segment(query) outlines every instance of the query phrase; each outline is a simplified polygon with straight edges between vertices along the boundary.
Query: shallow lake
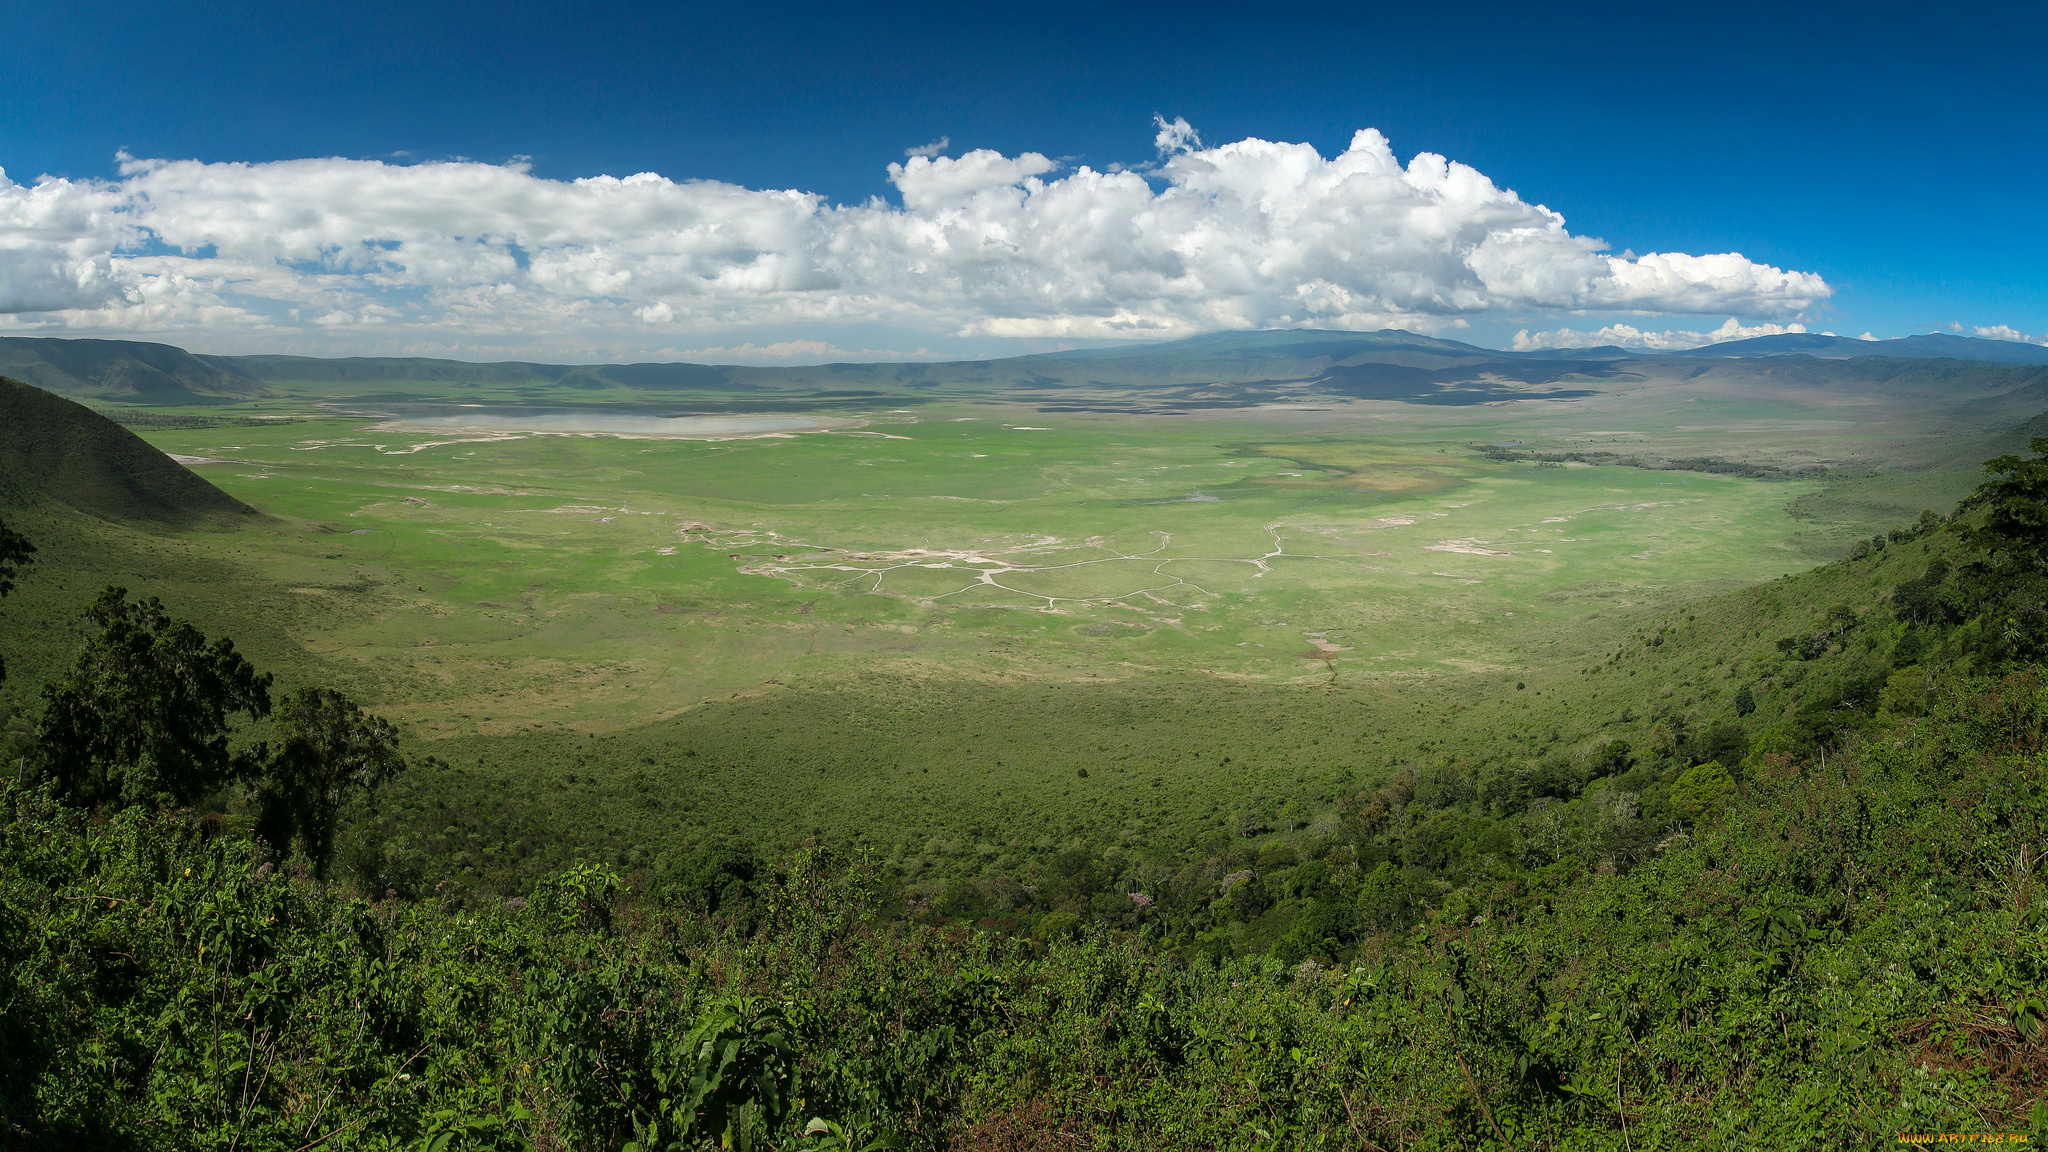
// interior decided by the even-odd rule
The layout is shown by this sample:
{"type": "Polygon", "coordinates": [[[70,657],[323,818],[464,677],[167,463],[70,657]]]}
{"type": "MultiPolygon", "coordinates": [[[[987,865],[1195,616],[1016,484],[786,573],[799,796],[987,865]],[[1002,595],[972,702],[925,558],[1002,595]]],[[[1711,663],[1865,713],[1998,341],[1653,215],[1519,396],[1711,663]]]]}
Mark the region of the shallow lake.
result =
{"type": "Polygon", "coordinates": [[[334,405],[332,409],[345,415],[381,419],[380,428],[395,431],[446,432],[519,432],[707,438],[822,428],[822,421],[802,417],[733,415],[670,415],[638,408],[400,403],[371,406],[334,405]]]}

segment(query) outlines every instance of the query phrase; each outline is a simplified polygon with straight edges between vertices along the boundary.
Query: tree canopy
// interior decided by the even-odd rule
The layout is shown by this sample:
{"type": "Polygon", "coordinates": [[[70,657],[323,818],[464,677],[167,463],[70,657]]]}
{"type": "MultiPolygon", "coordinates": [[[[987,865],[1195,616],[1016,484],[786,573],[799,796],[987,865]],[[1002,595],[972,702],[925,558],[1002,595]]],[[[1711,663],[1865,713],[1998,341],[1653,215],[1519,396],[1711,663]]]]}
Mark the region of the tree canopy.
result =
{"type": "Polygon", "coordinates": [[[1983,506],[1987,511],[1973,534],[1986,548],[2003,552],[2019,564],[2037,571],[2048,568],[2048,437],[2033,437],[2029,446],[2033,458],[2007,454],[1991,459],[1982,466],[1987,477],[1965,504],[1983,506]]]}
{"type": "Polygon", "coordinates": [[[398,732],[389,722],[365,712],[341,693],[327,688],[303,688],[287,698],[277,712],[278,746],[255,765],[259,817],[257,831],[280,856],[287,855],[294,838],[314,865],[317,874],[324,875],[344,807],[353,794],[372,791],[406,766],[397,749],[398,732]]]}
{"type": "Polygon", "coordinates": [[[156,597],[130,602],[125,588],[109,586],[86,608],[84,616],[99,628],[67,674],[44,687],[45,710],[36,732],[47,772],[68,802],[86,807],[136,803],[189,805],[254,766],[246,754],[237,757],[228,748],[232,717],[239,713],[254,719],[269,715],[271,675],[257,672],[226,637],[211,642],[187,620],[173,620],[156,597]]]}
{"type": "MultiPolygon", "coordinates": [[[[31,562],[36,549],[25,537],[8,527],[4,520],[0,520],[0,597],[4,597],[13,590],[14,580],[21,566],[31,562]]],[[[4,682],[6,675],[4,658],[0,658],[0,682],[4,682]]]]}
{"type": "Polygon", "coordinates": [[[4,596],[12,591],[20,566],[32,562],[36,548],[23,536],[9,527],[4,520],[0,520],[0,596],[4,596]]]}

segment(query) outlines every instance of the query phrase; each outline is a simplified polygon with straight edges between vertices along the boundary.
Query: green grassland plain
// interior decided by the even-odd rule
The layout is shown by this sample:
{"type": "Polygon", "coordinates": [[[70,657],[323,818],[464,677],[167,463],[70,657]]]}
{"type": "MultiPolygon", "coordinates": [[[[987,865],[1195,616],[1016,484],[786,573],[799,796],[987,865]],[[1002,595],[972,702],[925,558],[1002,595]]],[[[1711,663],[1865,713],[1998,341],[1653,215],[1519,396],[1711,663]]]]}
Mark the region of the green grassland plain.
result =
{"type": "Polygon", "coordinates": [[[1674,379],[1624,383],[1582,401],[1526,400],[1460,407],[1330,399],[1163,415],[1051,411],[990,396],[814,396],[783,402],[422,385],[277,386],[273,395],[135,429],[267,517],[244,529],[164,533],[29,512],[22,525],[48,547],[8,613],[48,623],[6,687],[16,720],[77,639],[63,617],[108,578],[153,593],[292,681],[340,683],[454,767],[396,791],[417,829],[483,840],[503,865],[585,851],[634,865],[709,834],[857,835],[918,867],[989,867],[1078,838],[1170,851],[1225,831],[1293,825],[1324,798],[1412,758],[1486,745],[1527,754],[1623,731],[1655,699],[1708,702],[1761,636],[1746,624],[1708,670],[1673,667],[1634,683],[1603,683],[1586,671],[1646,626],[1708,596],[1808,568],[1924,506],[1946,507],[1973,478],[1968,463],[2003,414],[1945,412],[1932,398],[1674,379]],[[573,402],[655,411],[808,411],[819,429],[720,439],[536,433],[490,427],[499,405],[573,402]],[[1485,445],[1620,458],[1738,460],[1796,478],[1488,458],[1485,445]],[[477,427],[461,430],[335,412],[450,399],[479,406],[477,427]]]}

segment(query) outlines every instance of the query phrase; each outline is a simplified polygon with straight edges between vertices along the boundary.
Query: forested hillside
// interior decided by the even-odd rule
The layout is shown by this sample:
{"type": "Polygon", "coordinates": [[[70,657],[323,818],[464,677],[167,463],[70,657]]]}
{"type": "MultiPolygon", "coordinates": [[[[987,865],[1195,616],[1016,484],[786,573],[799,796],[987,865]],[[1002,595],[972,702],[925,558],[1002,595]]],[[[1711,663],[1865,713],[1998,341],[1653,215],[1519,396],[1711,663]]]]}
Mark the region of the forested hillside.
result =
{"type": "MultiPolygon", "coordinates": [[[[2040,675],[2048,569],[2048,438],[2028,457],[2001,457],[1964,507],[1872,539],[1846,561],[1678,612],[1579,674],[1586,684],[1651,675],[1668,682],[1644,740],[1553,735],[1500,731],[1341,795],[1254,814],[1171,863],[1080,843],[1037,863],[916,875],[844,843],[722,843],[627,874],[588,862],[532,872],[512,892],[459,881],[471,841],[456,823],[406,856],[366,829],[429,817],[449,765],[403,761],[395,731],[333,691],[305,688],[271,708],[269,678],[153,603],[102,595],[76,668],[48,688],[32,751],[7,789],[0,841],[0,1124],[17,1147],[615,1147],[1216,1148],[1867,1146],[1917,1132],[2042,1132],[2048,1121],[2048,921],[2038,875],[2048,817],[2048,685],[2040,675]],[[229,739],[260,719],[263,742],[229,739]]],[[[33,580],[36,554],[8,535],[5,576],[33,580]]]]}

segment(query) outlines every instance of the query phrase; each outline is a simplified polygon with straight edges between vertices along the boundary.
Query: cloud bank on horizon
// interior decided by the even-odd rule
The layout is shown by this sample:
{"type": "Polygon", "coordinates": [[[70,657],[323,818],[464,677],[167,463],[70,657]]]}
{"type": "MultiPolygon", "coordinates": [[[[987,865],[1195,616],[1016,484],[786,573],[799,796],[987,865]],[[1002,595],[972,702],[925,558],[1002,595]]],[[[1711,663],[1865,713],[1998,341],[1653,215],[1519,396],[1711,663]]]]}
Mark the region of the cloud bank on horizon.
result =
{"type": "MultiPolygon", "coordinates": [[[[1340,155],[1252,138],[1209,147],[1181,120],[1159,123],[1159,161],[1133,169],[1063,168],[1040,153],[942,155],[943,139],[887,167],[901,201],[835,205],[816,195],[654,175],[544,180],[520,164],[323,159],[237,164],[121,158],[118,180],[0,180],[0,332],[75,335],[237,335],[331,352],[468,347],[646,352],[709,339],[730,348],[822,348],[835,331],[1050,340],[1161,339],[1223,329],[1302,327],[1444,331],[1499,313],[1728,315],[1763,322],[1738,334],[1778,331],[1833,294],[1821,275],[1758,264],[1736,253],[1609,255],[1602,240],[1571,234],[1561,214],[1524,200],[1472,168],[1423,151],[1402,165],[1380,132],[1362,129],[1340,155]]],[[[1566,338],[1569,329],[1528,338],[1540,346],[1566,338]]]]}
{"type": "Polygon", "coordinates": [[[1684,351],[1722,342],[1768,336],[1808,332],[1803,323],[1743,325],[1731,317],[1717,328],[1707,331],[1672,329],[1661,331],[1646,330],[1624,323],[1613,323],[1591,331],[1562,328],[1551,331],[1518,331],[1512,341],[1511,348],[1516,351],[1528,351],[1608,346],[1656,351],[1684,351]]]}

